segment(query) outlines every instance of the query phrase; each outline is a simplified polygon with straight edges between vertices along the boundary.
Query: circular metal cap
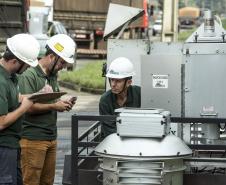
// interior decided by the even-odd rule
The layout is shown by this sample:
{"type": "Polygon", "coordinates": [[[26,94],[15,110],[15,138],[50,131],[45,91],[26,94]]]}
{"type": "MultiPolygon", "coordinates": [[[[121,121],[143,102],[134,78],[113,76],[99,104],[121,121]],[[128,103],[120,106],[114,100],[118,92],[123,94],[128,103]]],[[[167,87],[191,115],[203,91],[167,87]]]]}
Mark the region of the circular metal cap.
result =
{"type": "Polygon", "coordinates": [[[162,158],[179,157],[191,155],[192,153],[191,149],[179,138],[173,135],[169,135],[163,138],[131,138],[121,137],[116,134],[111,134],[102,141],[95,149],[96,154],[101,156],[118,157],[116,156],[133,157],[141,157],[162,158]]]}

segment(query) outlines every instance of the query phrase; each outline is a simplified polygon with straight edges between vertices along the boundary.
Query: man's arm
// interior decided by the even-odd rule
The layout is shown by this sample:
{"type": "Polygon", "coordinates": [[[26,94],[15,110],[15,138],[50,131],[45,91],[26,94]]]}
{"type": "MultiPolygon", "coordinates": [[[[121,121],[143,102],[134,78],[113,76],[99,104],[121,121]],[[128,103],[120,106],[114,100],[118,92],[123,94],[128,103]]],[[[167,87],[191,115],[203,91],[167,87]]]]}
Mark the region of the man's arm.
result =
{"type": "MultiPolygon", "coordinates": [[[[101,121],[102,128],[101,126],[102,137],[105,137],[112,133],[116,132],[116,122],[114,121],[103,121],[102,123],[101,121]]],[[[99,104],[99,114],[102,115],[114,115],[114,110],[111,109],[109,104],[111,103],[106,101],[108,100],[101,98],[99,104]]]]}
{"type": "Polygon", "coordinates": [[[25,97],[24,97],[22,101],[20,106],[17,109],[12,112],[10,112],[5,115],[0,116],[0,131],[3,130],[11,125],[20,117],[32,106],[33,102],[29,100],[25,97]]]}
{"type": "MultiPolygon", "coordinates": [[[[66,111],[70,111],[74,104],[69,101],[64,101],[60,100],[54,103],[45,103],[47,104],[41,103],[36,103],[29,109],[27,113],[32,114],[40,114],[48,112],[53,110],[61,112],[68,110],[66,111]]],[[[20,92],[23,94],[30,94],[35,93],[41,89],[37,89],[36,85],[36,78],[34,74],[30,71],[26,71],[21,75],[19,76],[19,80],[20,92]]],[[[48,86],[49,89],[51,87],[48,85],[45,85],[41,91],[44,90],[48,86]]]]}
{"type": "Polygon", "coordinates": [[[111,114],[107,105],[105,102],[101,102],[100,100],[99,105],[99,114],[102,115],[111,115],[111,114]]]}
{"type": "Polygon", "coordinates": [[[72,110],[70,109],[72,108],[74,104],[69,101],[64,101],[60,100],[55,103],[44,104],[38,103],[33,104],[31,108],[28,111],[29,114],[40,114],[50,111],[54,110],[57,111],[61,112],[66,111],[72,110]]]}

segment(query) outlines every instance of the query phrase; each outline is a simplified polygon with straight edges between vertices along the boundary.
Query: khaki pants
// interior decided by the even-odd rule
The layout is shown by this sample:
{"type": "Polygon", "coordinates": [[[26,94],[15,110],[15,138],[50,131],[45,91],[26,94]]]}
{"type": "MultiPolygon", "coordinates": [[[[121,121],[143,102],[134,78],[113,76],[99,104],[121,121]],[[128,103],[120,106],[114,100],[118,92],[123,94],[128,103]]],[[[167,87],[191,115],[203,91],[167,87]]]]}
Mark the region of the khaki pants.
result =
{"type": "Polygon", "coordinates": [[[35,140],[21,139],[20,143],[21,149],[21,165],[22,169],[23,181],[24,185],[53,185],[54,181],[55,172],[56,154],[56,150],[57,144],[56,140],[50,141],[43,141],[35,140]]]}

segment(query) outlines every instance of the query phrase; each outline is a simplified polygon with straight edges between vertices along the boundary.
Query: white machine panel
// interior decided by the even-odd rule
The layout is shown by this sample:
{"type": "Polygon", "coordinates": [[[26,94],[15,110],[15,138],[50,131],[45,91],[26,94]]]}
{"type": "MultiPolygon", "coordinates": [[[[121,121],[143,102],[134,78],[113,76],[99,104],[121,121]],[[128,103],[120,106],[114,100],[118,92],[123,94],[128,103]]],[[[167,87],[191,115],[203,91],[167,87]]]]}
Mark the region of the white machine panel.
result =
{"type": "Polygon", "coordinates": [[[141,104],[142,108],[154,107],[157,108],[162,108],[171,112],[172,116],[181,116],[181,67],[182,55],[174,55],[166,54],[168,55],[156,54],[142,56],[141,68],[142,72],[141,81],[141,104]]]}

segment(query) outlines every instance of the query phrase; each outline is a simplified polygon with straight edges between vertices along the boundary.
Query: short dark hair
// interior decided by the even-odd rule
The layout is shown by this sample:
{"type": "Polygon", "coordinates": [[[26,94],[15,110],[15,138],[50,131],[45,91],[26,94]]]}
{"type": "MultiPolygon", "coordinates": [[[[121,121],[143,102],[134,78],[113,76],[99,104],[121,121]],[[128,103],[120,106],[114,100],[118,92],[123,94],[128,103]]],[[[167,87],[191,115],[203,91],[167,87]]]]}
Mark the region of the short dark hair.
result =
{"type": "Polygon", "coordinates": [[[51,50],[48,46],[47,44],[45,48],[46,48],[45,56],[47,56],[51,54],[56,55],[54,51],[51,50]]]}
{"type": "Polygon", "coordinates": [[[15,59],[20,63],[24,63],[24,61],[23,61],[13,54],[9,48],[7,46],[4,55],[3,53],[3,58],[4,58],[6,62],[10,60],[15,59]]]}
{"type": "Polygon", "coordinates": [[[18,59],[17,58],[10,50],[6,45],[6,49],[2,57],[7,61],[14,59],[18,59]]]}
{"type": "Polygon", "coordinates": [[[131,80],[132,78],[132,76],[128,77],[127,77],[124,79],[131,80]]]}
{"type": "Polygon", "coordinates": [[[45,48],[46,48],[46,51],[45,56],[47,56],[51,54],[52,54],[56,57],[61,57],[55,53],[47,44],[45,48]]]}

